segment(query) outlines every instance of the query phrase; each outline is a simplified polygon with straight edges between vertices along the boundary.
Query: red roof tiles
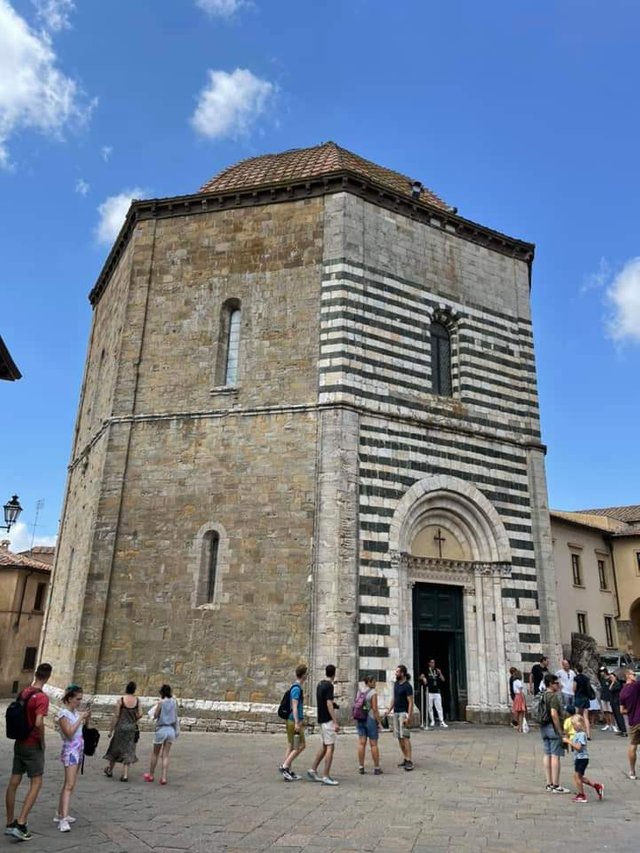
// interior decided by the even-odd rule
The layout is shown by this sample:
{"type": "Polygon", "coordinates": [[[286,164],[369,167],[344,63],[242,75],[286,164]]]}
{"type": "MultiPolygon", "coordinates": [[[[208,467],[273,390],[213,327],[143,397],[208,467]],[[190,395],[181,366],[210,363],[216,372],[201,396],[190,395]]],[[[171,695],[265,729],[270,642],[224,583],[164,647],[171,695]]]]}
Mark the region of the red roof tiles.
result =
{"type": "Polygon", "coordinates": [[[21,568],[44,571],[48,573],[51,571],[51,566],[45,563],[35,559],[14,553],[8,550],[7,539],[0,543],[0,567],[21,568]]]}
{"type": "MultiPolygon", "coordinates": [[[[201,192],[222,192],[274,185],[343,172],[351,172],[396,193],[412,197],[412,187],[414,180],[402,174],[378,165],[342,148],[333,142],[327,142],[314,147],[289,150],[281,153],[263,155],[243,160],[225,169],[201,187],[201,192]]],[[[421,187],[419,200],[448,212],[453,209],[426,187],[421,187]]]]}

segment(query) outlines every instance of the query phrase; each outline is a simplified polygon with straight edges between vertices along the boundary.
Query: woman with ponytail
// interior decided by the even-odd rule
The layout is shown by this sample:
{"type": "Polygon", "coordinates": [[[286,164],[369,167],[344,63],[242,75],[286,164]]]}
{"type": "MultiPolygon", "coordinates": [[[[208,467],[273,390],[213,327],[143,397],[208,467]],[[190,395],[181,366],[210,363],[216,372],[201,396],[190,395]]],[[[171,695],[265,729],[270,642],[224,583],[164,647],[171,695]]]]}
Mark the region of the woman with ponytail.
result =
{"type": "Polygon", "coordinates": [[[69,832],[75,819],[69,815],[70,800],[76,783],[78,771],[82,763],[84,752],[84,745],[82,728],[89,715],[89,711],[80,711],[79,707],[83,697],[81,686],[73,684],[66,689],[62,699],[62,706],[57,716],[58,723],[62,740],[62,748],[60,758],[64,768],[64,781],[59,800],[58,811],[54,819],[61,832],[69,832]]]}

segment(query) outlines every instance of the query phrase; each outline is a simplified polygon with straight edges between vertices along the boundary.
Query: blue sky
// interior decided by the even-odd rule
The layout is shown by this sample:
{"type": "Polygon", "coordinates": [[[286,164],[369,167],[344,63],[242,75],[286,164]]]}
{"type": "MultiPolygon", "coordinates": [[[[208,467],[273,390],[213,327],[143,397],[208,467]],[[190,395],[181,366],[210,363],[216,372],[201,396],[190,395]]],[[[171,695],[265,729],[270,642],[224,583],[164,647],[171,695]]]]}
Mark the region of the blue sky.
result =
{"type": "Polygon", "coordinates": [[[552,506],[567,508],[639,503],[637,438],[640,409],[640,254],[639,91],[640,5],[634,0],[530,0],[442,3],[425,0],[108,0],[0,0],[0,330],[25,378],[0,388],[0,503],[17,491],[25,509],[14,547],[27,545],[37,499],[44,499],[36,542],[56,534],[91,316],[87,298],[130,197],[190,193],[224,166],[252,155],[333,140],[370,159],[422,180],[466,217],[537,244],[532,288],[544,441],[548,444],[547,471],[552,506]]]}

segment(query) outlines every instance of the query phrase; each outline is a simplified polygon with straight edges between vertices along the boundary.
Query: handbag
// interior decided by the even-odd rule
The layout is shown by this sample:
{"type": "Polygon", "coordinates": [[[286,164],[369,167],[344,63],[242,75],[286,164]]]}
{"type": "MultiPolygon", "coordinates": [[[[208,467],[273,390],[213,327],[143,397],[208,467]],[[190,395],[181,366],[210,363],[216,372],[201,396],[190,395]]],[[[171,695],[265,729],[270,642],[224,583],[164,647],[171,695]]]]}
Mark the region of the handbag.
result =
{"type": "Polygon", "coordinates": [[[522,733],[527,735],[530,731],[530,727],[529,725],[526,717],[523,717],[522,724],[522,733]]]}

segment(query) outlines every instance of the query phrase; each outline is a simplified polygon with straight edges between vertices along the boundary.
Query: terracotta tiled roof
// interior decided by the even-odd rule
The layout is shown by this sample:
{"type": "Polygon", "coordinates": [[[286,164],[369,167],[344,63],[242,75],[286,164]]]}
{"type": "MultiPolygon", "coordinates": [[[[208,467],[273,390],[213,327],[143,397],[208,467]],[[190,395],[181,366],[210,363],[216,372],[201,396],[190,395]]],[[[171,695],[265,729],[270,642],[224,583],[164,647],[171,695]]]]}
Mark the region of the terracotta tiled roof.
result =
{"type": "Polygon", "coordinates": [[[626,506],[614,507],[595,509],[576,510],[577,513],[591,515],[604,516],[628,523],[640,522],[640,505],[630,505],[626,506]]]}
{"type": "Polygon", "coordinates": [[[550,510],[551,519],[565,521],[587,527],[594,528],[604,533],[609,533],[625,528],[624,523],[618,521],[604,516],[588,515],[582,512],[577,512],[554,510],[550,510]]]}
{"type": "Polygon", "coordinates": [[[35,559],[10,552],[4,540],[0,545],[0,567],[23,568],[51,572],[51,566],[45,563],[35,559]]]}
{"type": "MultiPolygon", "coordinates": [[[[243,160],[228,167],[202,186],[201,192],[221,192],[274,185],[347,171],[363,177],[394,192],[411,197],[414,179],[371,162],[331,142],[327,142],[314,147],[289,150],[281,153],[263,155],[243,160]]],[[[452,208],[426,187],[421,187],[420,201],[450,212],[452,208]]]]}

